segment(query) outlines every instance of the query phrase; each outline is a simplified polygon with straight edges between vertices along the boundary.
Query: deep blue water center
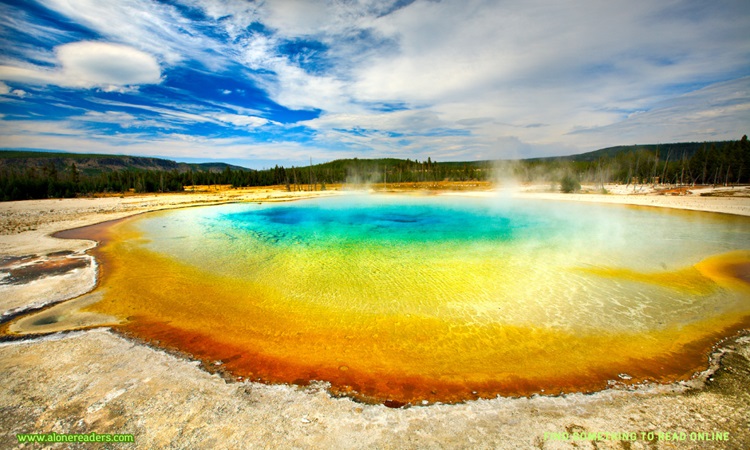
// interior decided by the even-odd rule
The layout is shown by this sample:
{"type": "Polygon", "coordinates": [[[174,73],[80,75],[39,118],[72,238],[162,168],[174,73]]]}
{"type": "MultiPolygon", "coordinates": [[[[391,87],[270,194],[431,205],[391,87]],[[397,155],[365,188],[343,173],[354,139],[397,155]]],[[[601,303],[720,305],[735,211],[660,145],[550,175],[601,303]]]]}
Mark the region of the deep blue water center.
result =
{"type": "Polygon", "coordinates": [[[535,207],[518,203],[494,205],[466,198],[461,202],[418,198],[377,199],[349,198],[286,204],[227,213],[220,218],[232,226],[277,242],[292,241],[296,243],[348,240],[352,241],[427,242],[491,240],[496,241],[511,240],[532,233],[540,237],[552,234],[566,224],[557,222],[551,218],[538,215],[535,207]]]}

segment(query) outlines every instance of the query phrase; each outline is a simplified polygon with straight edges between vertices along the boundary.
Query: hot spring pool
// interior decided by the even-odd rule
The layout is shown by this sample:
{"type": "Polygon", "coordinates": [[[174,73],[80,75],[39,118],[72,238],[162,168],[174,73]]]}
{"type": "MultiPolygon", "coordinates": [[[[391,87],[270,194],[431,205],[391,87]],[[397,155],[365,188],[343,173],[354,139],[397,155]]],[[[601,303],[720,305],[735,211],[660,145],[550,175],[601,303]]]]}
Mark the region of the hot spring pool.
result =
{"type": "Polygon", "coordinates": [[[598,390],[613,380],[630,382],[682,380],[705,367],[709,348],[717,340],[750,323],[750,250],[750,219],[723,215],[607,205],[469,197],[344,196],[287,203],[223,205],[148,214],[108,227],[108,241],[96,251],[104,261],[100,285],[104,299],[89,309],[123,318],[121,330],[164,347],[179,349],[244,379],[303,384],[315,379],[332,383],[331,391],[369,401],[412,402],[458,401],[480,397],[598,390]]]}

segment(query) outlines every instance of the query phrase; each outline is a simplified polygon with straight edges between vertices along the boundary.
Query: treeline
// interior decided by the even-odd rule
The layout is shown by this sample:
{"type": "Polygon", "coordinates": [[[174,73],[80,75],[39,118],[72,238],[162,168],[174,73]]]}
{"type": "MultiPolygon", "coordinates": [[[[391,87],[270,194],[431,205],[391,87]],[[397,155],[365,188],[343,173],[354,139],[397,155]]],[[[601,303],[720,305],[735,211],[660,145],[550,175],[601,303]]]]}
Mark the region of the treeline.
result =
{"type": "Polygon", "coordinates": [[[667,184],[679,185],[706,184],[725,185],[750,183],[750,145],[746,135],[740,140],[686,147],[671,144],[665,151],[654,145],[614,152],[602,151],[569,157],[513,161],[437,162],[428,157],[426,161],[394,159],[347,159],[303,167],[276,166],[270,169],[254,170],[227,166],[221,171],[197,168],[164,170],[127,169],[106,171],[87,169],[81,171],[75,163],[82,161],[80,154],[61,165],[59,158],[29,166],[15,163],[8,157],[0,167],[0,197],[1,201],[71,197],[104,193],[122,193],[181,192],[186,186],[207,185],[229,185],[236,187],[283,185],[288,190],[320,190],[331,184],[345,184],[358,187],[374,183],[399,183],[457,181],[485,181],[512,177],[519,181],[560,183],[563,179],[574,186],[578,183],[667,184]],[[585,155],[597,155],[594,160],[585,155]]]}
{"type": "Polygon", "coordinates": [[[65,170],[58,170],[52,163],[40,169],[36,167],[28,167],[23,169],[16,167],[3,167],[0,171],[0,201],[54,198],[65,198],[98,193],[123,193],[132,190],[136,192],[160,192],[179,191],[183,189],[180,174],[176,171],[149,171],[125,170],[91,175],[80,172],[75,163],[71,163],[65,170]]]}
{"type": "Polygon", "coordinates": [[[228,167],[223,171],[197,170],[182,171],[174,170],[144,170],[130,169],[107,172],[85,173],[78,169],[74,161],[63,170],[58,170],[53,163],[42,167],[28,167],[24,168],[9,166],[0,168],[0,201],[53,198],[65,198],[104,193],[119,193],[134,192],[138,193],[179,192],[184,191],[184,186],[201,185],[265,186],[280,184],[273,169],[261,171],[233,170],[228,167]]]}
{"type": "Polygon", "coordinates": [[[400,183],[477,180],[490,180],[493,176],[493,163],[488,161],[472,162],[445,162],[439,163],[428,157],[425,161],[389,158],[379,159],[343,159],[304,168],[297,168],[293,167],[289,169],[280,168],[279,179],[292,186],[299,185],[321,183],[342,183],[356,186],[377,183],[400,183]]]}
{"type": "Polygon", "coordinates": [[[584,183],[602,184],[607,183],[635,184],[706,185],[729,185],[750,183],[750,144],[744,135],[741,140],[718,143],[707,143],[699,147],[691,155],[687,151],[673,150],[662,151],[658,146],[650,146],[612,154],[603,154],[594,160],[577,160],[573,157],[556,159],[532,160],[520,161],[513,169],[515,176],[523,182],[558,181],[567,176],[584,183]]]}
{"type": "Polygon", "coordinates": [[[304,167],[277,167],[261,170],[233,169],[227,166],[223,171],[201,170],[148,170],[134,169],[107,171],[80,170],[73,159],[60,170],[59,157],[45,164],[26,167],[6,164],[0,167],[0,200],[5,201],[83,196],[102,193],[126,193],[181,192],[186,186],[207,185],[230,185],[234,187],[246,187],[282,185],[288,190],[315,190],[326,189],[326,185],[343,183],[358,187],[372,183],[398,183],[452,180],[489,180],[492,176],[492,162],[438,163],[429,158],[425,161],[392,159],[379,159],[371,160],[353,159],[341,160],[304,167]]]}

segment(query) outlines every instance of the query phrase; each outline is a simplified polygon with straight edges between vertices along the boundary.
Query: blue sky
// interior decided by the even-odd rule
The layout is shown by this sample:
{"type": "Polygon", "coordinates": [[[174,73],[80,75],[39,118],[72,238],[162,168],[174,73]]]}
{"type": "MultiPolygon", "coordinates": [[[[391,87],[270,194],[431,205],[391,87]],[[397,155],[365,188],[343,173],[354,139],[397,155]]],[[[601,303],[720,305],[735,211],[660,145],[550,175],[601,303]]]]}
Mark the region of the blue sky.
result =
{"type": "Polygon", "coordinates": [[[737,139],[750,131],[750,1],[586,0],[558,2],[531,0],[492,1],[378,0],[269,0],[254,2],[239,0],[0,0],[0,147],[157,156],[183,161],[226,161],[257,168],[350,158],[399,157],[447,161],[547,156],[579,153],[613,145],[737,139]]]}

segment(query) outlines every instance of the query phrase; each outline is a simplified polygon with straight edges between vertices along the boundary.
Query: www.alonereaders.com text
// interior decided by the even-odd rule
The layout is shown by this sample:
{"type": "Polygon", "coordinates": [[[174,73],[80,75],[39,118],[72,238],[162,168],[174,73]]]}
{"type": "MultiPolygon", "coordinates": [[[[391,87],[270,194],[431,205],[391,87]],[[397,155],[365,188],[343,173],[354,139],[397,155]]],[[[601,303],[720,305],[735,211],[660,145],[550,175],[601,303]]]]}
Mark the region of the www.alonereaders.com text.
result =
{"type": "Polygon", "coordinates": [[[33,442],[46,443],[73,442],[97,442],[120,443],[134,443],[134,436],[131,434],[99,434],[95,432],[84,434],[60,434],[53,432],[40,434],[39,433],[23,434],[16,434],[18,443],[35,443],[33,442]]]}

